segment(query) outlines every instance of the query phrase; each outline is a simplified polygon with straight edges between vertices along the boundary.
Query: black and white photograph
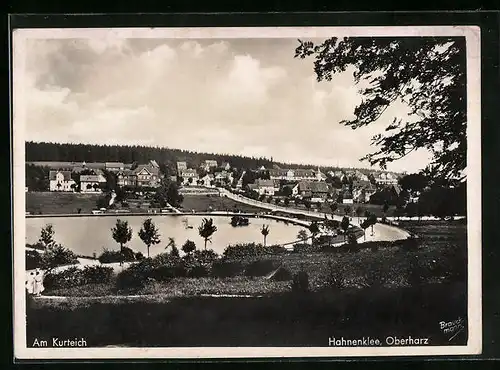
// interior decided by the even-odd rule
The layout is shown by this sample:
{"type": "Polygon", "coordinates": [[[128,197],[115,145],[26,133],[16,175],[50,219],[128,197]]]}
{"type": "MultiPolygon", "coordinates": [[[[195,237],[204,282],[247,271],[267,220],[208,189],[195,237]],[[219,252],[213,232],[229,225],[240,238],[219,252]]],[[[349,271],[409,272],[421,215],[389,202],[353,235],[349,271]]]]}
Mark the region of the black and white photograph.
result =
{"type": "Polygon", "coordinates": [[[13,108],[14,300],[15,356],[21,359],[311,357],[466,355],[481,354],[481,195],[480,30],[472,26],[389,26],[379,27],[97,28],[19,29],[13,31],[13,108]]]}

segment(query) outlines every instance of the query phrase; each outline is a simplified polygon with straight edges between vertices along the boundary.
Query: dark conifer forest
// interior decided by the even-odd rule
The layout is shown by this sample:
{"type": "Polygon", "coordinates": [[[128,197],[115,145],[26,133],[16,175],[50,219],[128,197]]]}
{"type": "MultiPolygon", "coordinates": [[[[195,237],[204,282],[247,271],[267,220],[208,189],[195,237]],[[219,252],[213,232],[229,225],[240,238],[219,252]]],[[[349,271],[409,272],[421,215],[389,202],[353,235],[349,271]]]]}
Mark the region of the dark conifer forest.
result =
{"type": "MultiPolygon", "coordinates": [[[[284,168],[318,168],[310,164],[295,164],[275,162],[271,158],[242,156],[230,154],[201,153],[185,150],[160,147],[109,145],[81,144],[37,142],[28,141],[26,145],[26,162],[52,161],[65,162],[103,162],[146,163],[151,159],[175,171],[177,161],[186,161],[189,167],[196,168],[205,160],[214,159],[219,163],[228,162],[233,167],[243,169],[255,169],[261,166],[271,168],[274,164],[284,168]]],[[[327,170],[326,166],[321,168],[327,170]]]]}

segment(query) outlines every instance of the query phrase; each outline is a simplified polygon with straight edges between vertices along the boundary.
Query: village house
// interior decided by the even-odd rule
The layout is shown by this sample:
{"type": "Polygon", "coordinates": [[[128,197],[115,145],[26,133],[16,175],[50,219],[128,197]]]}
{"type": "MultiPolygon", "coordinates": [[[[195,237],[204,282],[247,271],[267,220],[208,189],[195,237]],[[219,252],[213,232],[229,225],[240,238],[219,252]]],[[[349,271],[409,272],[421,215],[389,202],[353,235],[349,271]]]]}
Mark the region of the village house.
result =
{"type": "Polygon", "coordinates": [[[277,189],[275,182],[272,180],[256,179],[253,184],[249,184],[249,189],[257,191],[259,195],[274,195],[278,190],[279,192],[279,186],[277,189]]]}
{"type": "Polygon", "coordinates": [[[200,167],[205,171],[208,172],[213,168],[217,168],[218,166],[218,164],[216,160],[205,160],[200,167]]]}
{"type": "Polygon", "coordinates": [[[105,165],[105,170],[112,172],[117,172],[125,169],[124,163],[118,162],[106,162],[105,165]]]}
{"type": "Polygon", "coordinates": [[[71,175],[72,172],[68,170],[50,170],[49,173],[49,190],[54,191],[71,192],[75,191],[76,183],[72,178],[71,175]]]}
{"type": "Polygon", "coordinates": [[[179,161],[178,163],[177,161],[177,171],[179,175],[180,173],[188,168],[187,165],[187,163],[183,161],[179,161]]]}
{"type": "Polygon", "coordinates": [[[269,169],[270,179],[275,180],[299,181],[304,180],[318,180],[315,170],[305,169],[271,169],[269,169]]]}
{"type": "Polygon", "coordinates": [[[101,170],[95,170],[90,174],[80,175],[80,192],[85,193],[97,193],[102,192],[102,188],[105,183],[106,185],[106,179],[103,174],[101,170]]]}
{"type": "Polygon", "coordinates": [[[376,187],[368,181],[369,182],[363,181],[354,181],[353,186],[353,190],[352,192],[354,201],[358,203],[367,203],[370,201],[370,197],[377,192],[376,187]]]}
{"type": "Polygon", "coordinates": [[[358,170],[356,170],[354,175],[358,181],[368,181],[369,183],[369,179],[367,175],[358,170]]]}
{"type": "Polygon", "coordinates": [[[121,187],[126,186],[136,186],[136,177],[133,171],[134,170],[127,169],[123,169],[125,170],[121,170],[116,173],[117,179],[117,185],[121,187]]]}
{"type": "Polygon", "coordinates": [[[324,202],[327,198],[330,193],[330,189],[327,183],[323,182],[313,181],[299,181],[292,190],[292,195],[300,197],[303,199],[309,199],[314,202],[324,202]]]}
{"type": "Polygon", "coordinates": [[[233,179],[232,173],[225,170],[224,170],[220,172],[216,172],[214,175],[215,181],[223,185],[227,182],[228,184],[232,183],[233,179]]]}
{"type": "Polygon", "coordinates": [[[160,184],[160,177],[159,168],[150,163],[147,164],[139,165],[138,164],[137,168],[132,171],[133,175],[136,177],[136,186],[141,187],[158,187],[160,184]]]}
{"type": "Polygon", "coordinates": [[[354,203],[354,199],[353,195],[350,191],[346,190],[342,192],[342,204],[352,204],[354,203]]]}
{"type": "Polygon", "coordinates": [[[185,185],[196,185],[199,178],[198,175],[197,171],[194,169],[188,169],[190,168],[183,170],[180,174],[181,179],[182,177],[182,184],[185,185]]]}
{"type": "Polygon", "coordinates": [[[380,185],[391,185],[398,184],[398,178],[396,175],[389,173],[385,173],[383,172],[375,176],[375,182],[380,185]]]}
{"type": "Polygon", "coordinates": [[[207,174],[198,180],[198,184],[203,186],[208,187],[212,186],[212,185],[215,180],[214,175],[212,174],[207,174]]]}

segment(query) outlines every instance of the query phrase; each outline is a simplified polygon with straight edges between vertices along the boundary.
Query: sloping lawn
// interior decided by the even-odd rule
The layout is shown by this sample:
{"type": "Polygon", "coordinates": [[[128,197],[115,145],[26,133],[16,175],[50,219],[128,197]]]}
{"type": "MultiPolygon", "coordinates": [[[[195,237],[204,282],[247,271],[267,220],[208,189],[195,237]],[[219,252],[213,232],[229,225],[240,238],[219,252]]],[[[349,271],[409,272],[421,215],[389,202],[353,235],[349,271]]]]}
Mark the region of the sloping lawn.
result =
{"type": "Polygon", "coordinates": [[[97,207],[97,201],[100,196],[99,194],[66,193],[58,192],[28,192],[26,195],[26,211],[32,214],[74,214],[78,213],[78,209],[81,208],[81,213],[89,213],[97,207]]]}

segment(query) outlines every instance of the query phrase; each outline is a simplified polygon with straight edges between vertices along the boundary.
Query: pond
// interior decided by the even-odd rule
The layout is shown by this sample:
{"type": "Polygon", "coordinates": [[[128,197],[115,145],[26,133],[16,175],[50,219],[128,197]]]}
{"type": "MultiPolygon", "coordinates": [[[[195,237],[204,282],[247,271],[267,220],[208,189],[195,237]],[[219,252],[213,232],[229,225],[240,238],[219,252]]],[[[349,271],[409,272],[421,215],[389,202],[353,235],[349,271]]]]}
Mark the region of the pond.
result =
{"type": "MultiPolygon", "coordinates": [[[[38,241],[41,229],[48,224],[52,224],[55,232],[54,238],[56,242],[70,249],[76,254],[90,256],[94,253],[98,256],[102,253],[103,249],[118,250],[119,246],[112,237],[111,229],[116,223],[116,219],[127,220],[132,230],[132,238],[127,246],[146,255],[146,247],[137,234],[147,216],[121,216],[111,216],[26,218],[26,243],[32,244],[38,241]]],[[[211,249],[221,254],[228,245],[233,244],[254,242],[263,243],[263,237],[260,232],[262,225],[269,225],[269,234],[267,238],[267,245],[288,243],[296,240],[298,233],[303,227],[265,218],[250,218],[250,224],[246,226],[234,227],[230,224],[231,218],[226,216],[211,216],[218,230],[212,235],[212,243],[207,243],[207,249],[211,249]]],[[[198,227],[206,216],[188,215],[190,216],[158,215],[151,218],[159,230],[161,237],[161,243],[150,248],[150,256],[164,252],[169,237],[174,238],[178,248],[188,239],[194,241],[199,249],[204,249],[204,240],[198,235],[198,227]]]]}

